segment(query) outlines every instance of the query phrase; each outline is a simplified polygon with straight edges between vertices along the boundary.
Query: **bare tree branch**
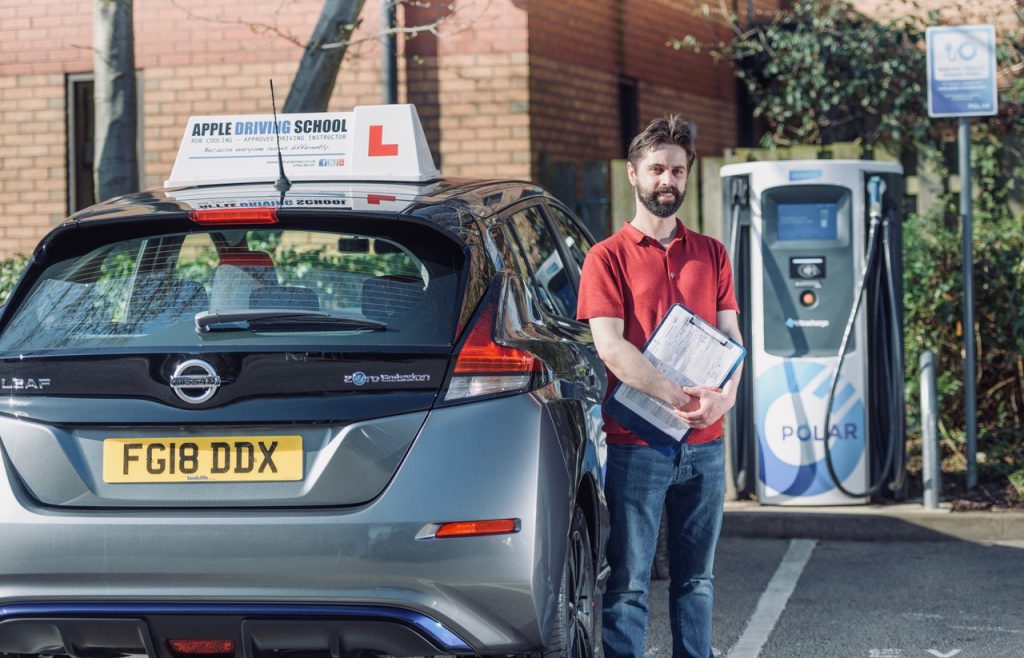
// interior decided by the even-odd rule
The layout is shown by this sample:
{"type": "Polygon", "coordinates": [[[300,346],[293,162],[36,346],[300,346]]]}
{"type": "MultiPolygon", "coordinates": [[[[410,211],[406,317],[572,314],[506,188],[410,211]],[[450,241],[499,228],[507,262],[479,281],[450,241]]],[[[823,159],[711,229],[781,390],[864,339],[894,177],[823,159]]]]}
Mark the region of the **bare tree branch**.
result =
{"type": "MultiPolygon", "coordinates": [[[[230,19],[218,17],[202,16],[195,13],[190,9],[181,5],[178,0],[171,0],[171,4],[185,14],[188,18],[199,21],[227,25],[239,25],[247,28],[255,34],[262,35],[270,34],[278,37],[300,48],[305,47],[305,43],[296,36],[274,24],[256,21],[249,21],[241,19],[230,19]]],[[[275,13],[280,13],[281,5],[275,13]]]]}
{"type": "MultiPolygon", "coordinates": [[[[442,36],[441,28],[446,24],[459,25],[455,29],[445,30],[442,34],[453,34],[467,30],[478,20],[484,16],[494,0],[488,0],[475,17],[466,21],[455,22],[459,12],[454,12],[426,25],[406,27],[397,27],[387,30],[380,30],[372,35],[356,39],[349,39],[320,44],[320,48],[326,50],[341,48],[346,48],[368,42],[376,42],[382,37],[396,35],[415,36],[422,33],[430,33],[436,36],[442,36]]],[[[201,15],[182,5],[179,0],[170,0],[173,6],[184,13],[188,18],[199,21],[229,25],[238,25],[246,27],[256,34],[276,36],[300,48],[305,48],[307,43],[292,33],[282,29],[273,23],[201,15]]],[[[396,0],[395,5],[414,5],[418,7],[430,7],[433,3],[414,0],[396,0]]],[[[356,27],[353,23],[352,30],[356,27]]]]}
{"type": "MultiPolygon", "coordinates": [[[[356,39],[350,37],[360,24],[359,18],[365,0],[325,0],[313,34],[308,41],[304,41],[273,23],[230,18],[203,16],[182,5],[180,0],[171,0],[171,4],[190,18],[196,20],[224,24],[245,26],[257,34],[271,34],[303,48],[304,52],[283,109],[285,113],[324,111],[331,96],[342,60],[349,47],[367,42],[375,42],[386,36],[401,35],[412,37],[422,33],[429,33],[439,37],[453,34],[469,29],[489,11],[494,0],[485,0],[473,17],[465,19],[454,12],[454,4],[445,5],[448,11],[429,24],[402,27],[398,26],[356,39]]],[[[432,2],[420,0],[389,0],[396,5],[401,4],[419,7],[430,7],[432,2]]]]}
{"type": "MultiPolygon", "coordinates": [[[[469,29],[486,14],[494,0],[487,0],[476,16],[466,21],[458,22],[452,21],[460,16],[456,11],[442,17],[431,23],[419,26],[405,27],[395,27],[389,30],[383,30],[374,35],[362,38],[340,42],[323,44],[320,48],[327,49],[356,45],[364,42],[375,41],[385,36],[398,35],[415,36],[422,33],[430,33],[437,37],[459,33],[469,29]],[[458,26],[453,29],[441,32],[440,28],[449,23],[458,26]]],[[[431,6],[430,2],[418,2],[416,6],[425,7],[431,6]]],[[[402,4],[400,0],[395,4],[402,4]]]]}

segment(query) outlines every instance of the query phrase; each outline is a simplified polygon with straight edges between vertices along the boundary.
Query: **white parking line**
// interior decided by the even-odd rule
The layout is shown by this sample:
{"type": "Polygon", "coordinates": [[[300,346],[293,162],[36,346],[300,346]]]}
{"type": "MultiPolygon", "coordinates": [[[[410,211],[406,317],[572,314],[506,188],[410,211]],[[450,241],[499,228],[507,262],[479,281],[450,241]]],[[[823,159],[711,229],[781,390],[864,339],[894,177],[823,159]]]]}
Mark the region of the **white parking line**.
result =
{"type": "Polygon", "coordinates": [[[816,545],[816,540],[794,539],[761,597],[740,638],[729,653],[729,658],[756,658],[776,625],[816,545]]]}
{"type": "Polygon", "coordinates": [[[994,633],[1002,633],[1024,635],[1024,629],[1009,628],[998,626],[975,626],[953,625],[949,627],[958,630],[965,630],[973,632],[994,633]]]}

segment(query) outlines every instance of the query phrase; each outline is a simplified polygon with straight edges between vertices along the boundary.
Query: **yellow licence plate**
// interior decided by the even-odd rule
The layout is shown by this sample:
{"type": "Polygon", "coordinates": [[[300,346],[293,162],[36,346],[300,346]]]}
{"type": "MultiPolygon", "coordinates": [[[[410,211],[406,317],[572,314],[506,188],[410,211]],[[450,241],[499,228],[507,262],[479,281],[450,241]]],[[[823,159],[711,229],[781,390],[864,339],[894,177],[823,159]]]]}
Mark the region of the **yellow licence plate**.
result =
{"type": "Polygon", "coordinates": [[[231,437],[171,438],[108,438],[104,440],[103,477],[106,483],[119,483],[265,481],[269,482],[302,480],[303,474],[302,436],[235,436],[231,437]]]}

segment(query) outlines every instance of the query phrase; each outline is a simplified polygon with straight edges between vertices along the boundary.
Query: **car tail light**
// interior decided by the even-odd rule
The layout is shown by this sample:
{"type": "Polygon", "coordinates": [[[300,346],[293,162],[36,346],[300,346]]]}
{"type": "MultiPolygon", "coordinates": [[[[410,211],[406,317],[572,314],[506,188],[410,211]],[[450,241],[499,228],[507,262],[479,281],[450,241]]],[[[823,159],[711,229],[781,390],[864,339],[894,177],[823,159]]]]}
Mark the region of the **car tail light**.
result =
{"type": "Polygon", "coordinates": [[[542,360],[531,352],[497,343],[493,338],[497,313],[497,296],[491,292],[486,297],[457,353],[455,362],[444,396],[446,402],[462,400],[478,397],[531,390],[545,381],[548,376],[548,367],[542,360]]]}
{"type": "Polygon", "coordinates": [[[446,538],[516,533],[519,529],[519,519],[501,519],[499,520],[472,521],[443,523],[433,535],[437,538],[446,538]]]}
{"type": "Polygon", "coordinates": [[[262,208],[222,208],[193,210],[188,213],[191,221],[204,225],[232,225],[255,224],[273,224],[278,222],[277,209],[270,207],[262,208]]]}
{"type": "Polygon", "coordinates": [[[175,654],[184,658],[189,657],[202,657],[206,658],[228,656],[234,656],[235,650],[235,640],[189,639],[172,639],[167,641],[168,648],[175,654]]]}

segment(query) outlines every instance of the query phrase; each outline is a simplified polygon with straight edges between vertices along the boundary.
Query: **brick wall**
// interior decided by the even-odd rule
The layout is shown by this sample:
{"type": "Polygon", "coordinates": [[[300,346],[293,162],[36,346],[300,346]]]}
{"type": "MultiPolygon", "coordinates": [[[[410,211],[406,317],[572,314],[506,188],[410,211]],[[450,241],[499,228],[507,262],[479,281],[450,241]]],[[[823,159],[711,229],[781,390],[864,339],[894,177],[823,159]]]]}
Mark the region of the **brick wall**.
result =
{"type": "MultiPolygon", "coordinates": [[[[143,188],[160,186],[169,174],[187,118],[193,114],[262,113],[270,111],[268,80],[274,78],[281,107],[303,51],[288,36],[302,43],[310,36],[323,0],[261,0],[242,4],[231,0],[178,0],[171,2],[135,2],[136,63],[141,76],[143,188]]],[[[0,126],[0,190],[9,200],[0,223],[0,257],[29,252],[41,237],[67,214],[67,155],[66,74],[91,72],[92,0],[41,0],[32,4],[19,0],[0,0],[0,126]]],[[[378,45],[372,40],[351,46],[329,106],[335,111],[380,101],[378,45]]],[[[367,0],[357,40],[376,33],[379,24],[378,3],[367,0]]],[[[405,68],[400,60],[400,80],[405,68]]]]}
{"type": "MultiPolygon", "coordinates": [[[[706,44],[728,37],[722,17],[699,12],[702,3],[673,0],[617,0],[597,3],[586,0],[534,0],[529,8],[532,177],[565,188],[565,176],[575,176],[575,189],[562,194],[589,201],[595,195],[585,179],[584,169],[599,162],[624,157],[624,145],[654,117],[675,112],[698,124],[698,152],[713,155],[737,143],[736,83],[730,67],[713,63],[709,55],[674,50],[666,45],[672,39],[691,34],[706,44]],[[623,126],[620,117],[620,81],[636,86],[636,126],[623,126]]],[[[760,0],[755,4],[758,12],[771,12],[779,6],[779,1],[760,0]]]]}
{"type": "MultiPolygon", "coordinates": [[[[703,3],[672,0],[623,0],[595,3],[584,0],[543,0],[530,4],[531,93],[540,100],[533,108],[533,131],[545,138],[534,141],[535,168],[540,150],[558,157],[622,157],[623,136],[619,125],[618,85],[621,78],[636,82],[638,107],[637,124],[627,131],[626,141],[655,117],[671,112],[679,113],[698,124],[700,150],[709,154],[736,145],[735,81],[730,66],[714,63],[709,54],[674,50],[666,45],[671,39],[691,34],[707,44],[729,36],[722,17],[714,13],[704,15],[700,9],[703,3]],[[582,136],[559,129],[573,119],[593,128],[582,136]]],[[[758,0],[755,10],[764,15],[777,9],[780,1],[758,0]]]]}
{"type": "MultiPolygon", "coordinates": [[[[273,77],[282,104],[302,54],[301,46],[312,32],[323,0],[256,0],[245,4],[229,0],[176,0],[172,2],[135,3],[136,62],[141,73],[143,187],[159,187],[170,172],[187,118],[193,114],[262,113],[269,111],[268,79],[273,77]]],[[[433,150],[446,175],[529,178],[528,61],[526,55],[526,13],[518,0],[465,0],[451,13],[446,2],[400,8],[399,19],[405,25],[430,25],[439,19],[440,38],[427,32],[405,41],[404,55],[399,57],[399,102],[416,102],[433,150]]],[[[0,134],[0,190],[13,199],[0,222],[0,257],[30,251],[42,235],[67,215],[67,181],[66,74],[91,72],[92,0],[0,0],[0,122],[8,129],[0,134]]],[[[332,111],[380,102],[378,29],[379,2],[367,0],[330,103],[332,111]]]]}
{"type": "Polygon", "coordinates": [[[65,146],[64,77],[60,74],[26,74],[17,76],[0,76],[0,123],[4,128],[0,133],[0,192],[6,200],[0,220],[0,255],[30,252],[42,234],[63,214],[65,207],[65,146]]]}
{"type": "MultiPolygon", "coordinates": [[[[453,12],[446,1],[400,8],[399,19],[407,27],[437,23],[441,37],[427,32],[400,40],[399,101],[416,103],[433,151],[445,175],[540,179],[544,162],[599,163],[622,155],[617,96],[620,75],[638,81],[638,127],[654,116],[669,111],[685,112],[699,123],[699,148],[706,153],[733,145],[735,137],[731,74],[706,59],[665,48],[665,39],[708,27],[694,12],[700,3],[657,0],[459,0],[453,12]]],[[[310,36],[323,0],[252,0],[176,0],[135,4],[136,60],[141,73],[143,187],[158,187],[169,174],[187,117],[194,114],[263,113],[269,110],[267,80],[273,76],[282,103],[301,56],[301,45],[310,36]]],[[[66,75],[91,71],[92,0],[0,0],[0,126],[0,188],[10,201],[0,224],[0,257],[29,251],[43,234],[67,214],[66,75]]],[[[339,110],[379,102],[378,1],[366,0],[362,20],[336,86],[329,108],[339,110]]],[[[768,0],[759,0],[759,6],[775,6],[768,0]]]]}
{"type": "Polygon", "coordinates": [[[525,52],[486,55],[448,54],[441,59],[439,82],[440,97],[444,99],[439,109],[440,142],[437,150],[445,176],[530,179],[530,122],[528,98],[528,67],[525,52]]]}
{"type": "Polygon", "coordinates": [[[409,101],[415,103],[439,165],[446,176],[529,178],[530,132],[526,12],[517,0],[463,0],[457,4],[457,15],[448,14],[447,3],[436,3],[424,8],[406,8],[405,24],[410,26],[430,24],[440,20],[441,38],[425,32],[406,42],[405,49],[409,101]]]}

